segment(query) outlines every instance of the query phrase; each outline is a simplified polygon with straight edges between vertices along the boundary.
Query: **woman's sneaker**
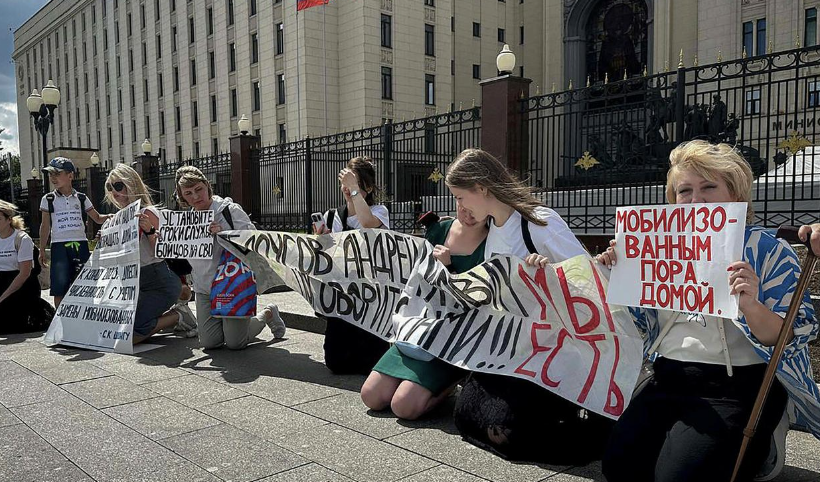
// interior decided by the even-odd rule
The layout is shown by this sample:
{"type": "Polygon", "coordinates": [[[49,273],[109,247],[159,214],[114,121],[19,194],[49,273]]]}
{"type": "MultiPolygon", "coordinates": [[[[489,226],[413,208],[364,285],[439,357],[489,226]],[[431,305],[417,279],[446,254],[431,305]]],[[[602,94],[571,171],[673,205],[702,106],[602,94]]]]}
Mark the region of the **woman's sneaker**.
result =
{"type": "Polygon", "coordinates": [[[273,334],[274,338],[279,339],[284,337],[286,330],[286,326],[279,313],[278,307],[274,304],[269,304],[258,313],[257,318],[266,323],[273,334]]]}
{"type": "Polygon", "coordinates": [[[777,477],[781,472],[785,464],[786,452],[785,447],[786,441],[786,437],[789,427],[789,419],[787,411],[785,410],[771,438],[769,454],[754,479],[755,482],[761,482],[770,481],[777,477]]]}
{"type": "Polygon", "coordinates": [[[177,324],[174,328],[174,332],[180,336],[187,338],[192,338],[198,335],[196,320],[196,318],[188,306],[187,302],[182,302],[171,308],[179,314],[179,320],[177,324]]]}

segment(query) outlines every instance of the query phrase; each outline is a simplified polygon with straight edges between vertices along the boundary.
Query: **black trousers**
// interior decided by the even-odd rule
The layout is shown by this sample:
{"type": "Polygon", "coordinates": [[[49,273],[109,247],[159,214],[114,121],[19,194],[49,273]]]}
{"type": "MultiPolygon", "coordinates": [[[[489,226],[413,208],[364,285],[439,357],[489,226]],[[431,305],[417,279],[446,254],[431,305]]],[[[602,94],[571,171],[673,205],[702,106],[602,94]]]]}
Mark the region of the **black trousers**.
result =
{"type": "MultiPolygon", "coordinates": [[[[642,482],[728,481],[733,471],[746,425],[767,366],[761,364],[733,368],[734,376],[728,377],[725,366],[660,359],[654,363],[655,376],[630,404],[615,426],[603,459],[603,472],[608,482],[642,482]]],[[[784,411],[787,401],[787,393],[781,384],[775,380],[760,419],[757,431],[746,453],[738,481],[751,480],[767,456],[772,435],[784,411]]]]}
{"type": "Polygon", "coordinates": [[[472,444],[511,460],[541,462],[560,465],[584,464],[600,458],[614,421],[583,409],[531,382],[507,376],[473,372],[464,383],[454,409],[454,421],[463,438],[472,444]],[[497,437],[491,438],[490,434],[502,435],[505,441],[500,443],[497,437]]]}
{"type": "MultiPolygon", "coordinates": [[[[42,299],[39,283],[37,277],[31,274],[22,287],[12,294],[0,304],[0,311],[3,315],[0,324],[0,334],[23,333],[42,331],[47,329],[54,315],[55,310],[48,302],[42,299]]],[[[20,271],[0,271],[0,295],[4,292],[11,284],[20,271]]]]}
{"type": "Polygon", "coordinates": [[[334,374],[358,374],[369,375],[375,365],[390,346],[388,342],[376,336],[341,319],[335,318],[326,318],[327,323],[326,327],[324,343],[325,364],[334,374]]]}

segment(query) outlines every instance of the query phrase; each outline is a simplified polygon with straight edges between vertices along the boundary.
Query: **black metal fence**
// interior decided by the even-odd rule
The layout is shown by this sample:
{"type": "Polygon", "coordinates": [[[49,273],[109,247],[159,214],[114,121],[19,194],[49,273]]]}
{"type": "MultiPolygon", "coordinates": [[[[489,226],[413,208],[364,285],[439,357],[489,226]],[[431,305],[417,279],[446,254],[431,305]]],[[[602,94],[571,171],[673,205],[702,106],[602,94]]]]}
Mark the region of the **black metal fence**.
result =
{"type": "Polygon", "coordinates": [[[820,162],[813,160],[817,127],[816,116],[820,101],[820,47],[812,47],[678,70],[533,97],[521,101],[522,112],[527,118],[521,138],[529,139],[528,159],[521,172],[542,192],[546,203],[560,212],[576,232],[610,232],[614,230],[614,211],[617,206],[666,203],[663,187],[670,151],[682,141],[698,139],[734,144],[749,162],[756,176],[753,192],[757,224],[771,227],[786,223],[799,224],[818,221],[820,214],[820,162]]]}
{"type": "Polygon", "coordinates": [[[403,232],[414,231],[419,214],[427,210],[452,211],[452,202],[443,181],[443,175],[447,166],[462,149],[480,146],[480,108],[465,110],[397,123],[387,123],[379,126],[284,144],[264,147],[252,153],[252,168],[257,174],[259,196],[254,196],[254,203],[248,211],[261,229],[274,230],[305,231],[310,229],[310,213],[324,211],[342,204],[343,198],[337,179],[338,173],[352,157],[367,156],[374,160],[380,190],[376,200],[387,205],[391,216],[391,228],[403,232]]]}

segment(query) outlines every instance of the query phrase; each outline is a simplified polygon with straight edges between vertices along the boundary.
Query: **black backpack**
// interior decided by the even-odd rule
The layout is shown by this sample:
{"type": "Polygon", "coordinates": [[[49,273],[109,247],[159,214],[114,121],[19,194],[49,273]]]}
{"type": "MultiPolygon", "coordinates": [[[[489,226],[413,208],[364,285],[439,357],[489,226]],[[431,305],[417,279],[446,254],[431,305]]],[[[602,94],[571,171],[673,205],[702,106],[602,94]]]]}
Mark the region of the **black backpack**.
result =
{"type": "MultiPolygon", "coordinates": [[[[86,224],[87,220],[86,201],[87,197],[85,193],[77,191],[76,193],[79,200],[81,204],[81,214],[84,226],[86,224]]],[[[56,195],[56,190],[50,192],[46,194],[46,198],[48,206],[48,211],[50,215],[54,213],[54,202],[56,195]]]]}
{"type": "Polygon", "coordinates": [[[352,229],[347,225],[348,209],[346,203],[338,208],[334,209],[330,209],[328,212],[327,227],[332,232],[333,223],[335,216],[338,214],[344,232],[352,229]]]}

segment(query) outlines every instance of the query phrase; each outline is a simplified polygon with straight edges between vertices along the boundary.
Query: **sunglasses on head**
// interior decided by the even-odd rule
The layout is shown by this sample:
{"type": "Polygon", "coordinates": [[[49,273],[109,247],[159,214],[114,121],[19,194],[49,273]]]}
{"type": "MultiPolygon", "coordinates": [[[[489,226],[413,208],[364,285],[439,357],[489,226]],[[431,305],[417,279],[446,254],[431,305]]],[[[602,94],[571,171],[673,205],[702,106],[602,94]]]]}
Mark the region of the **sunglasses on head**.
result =
{"type": "Polygon", "coordinates": [[[106,188],[109,192],[113,190],[113,191],[120,192],[125,188],[125,184],[121,181],[117,181],[112,184],[110,183],[106,183],[106,188]]]}

